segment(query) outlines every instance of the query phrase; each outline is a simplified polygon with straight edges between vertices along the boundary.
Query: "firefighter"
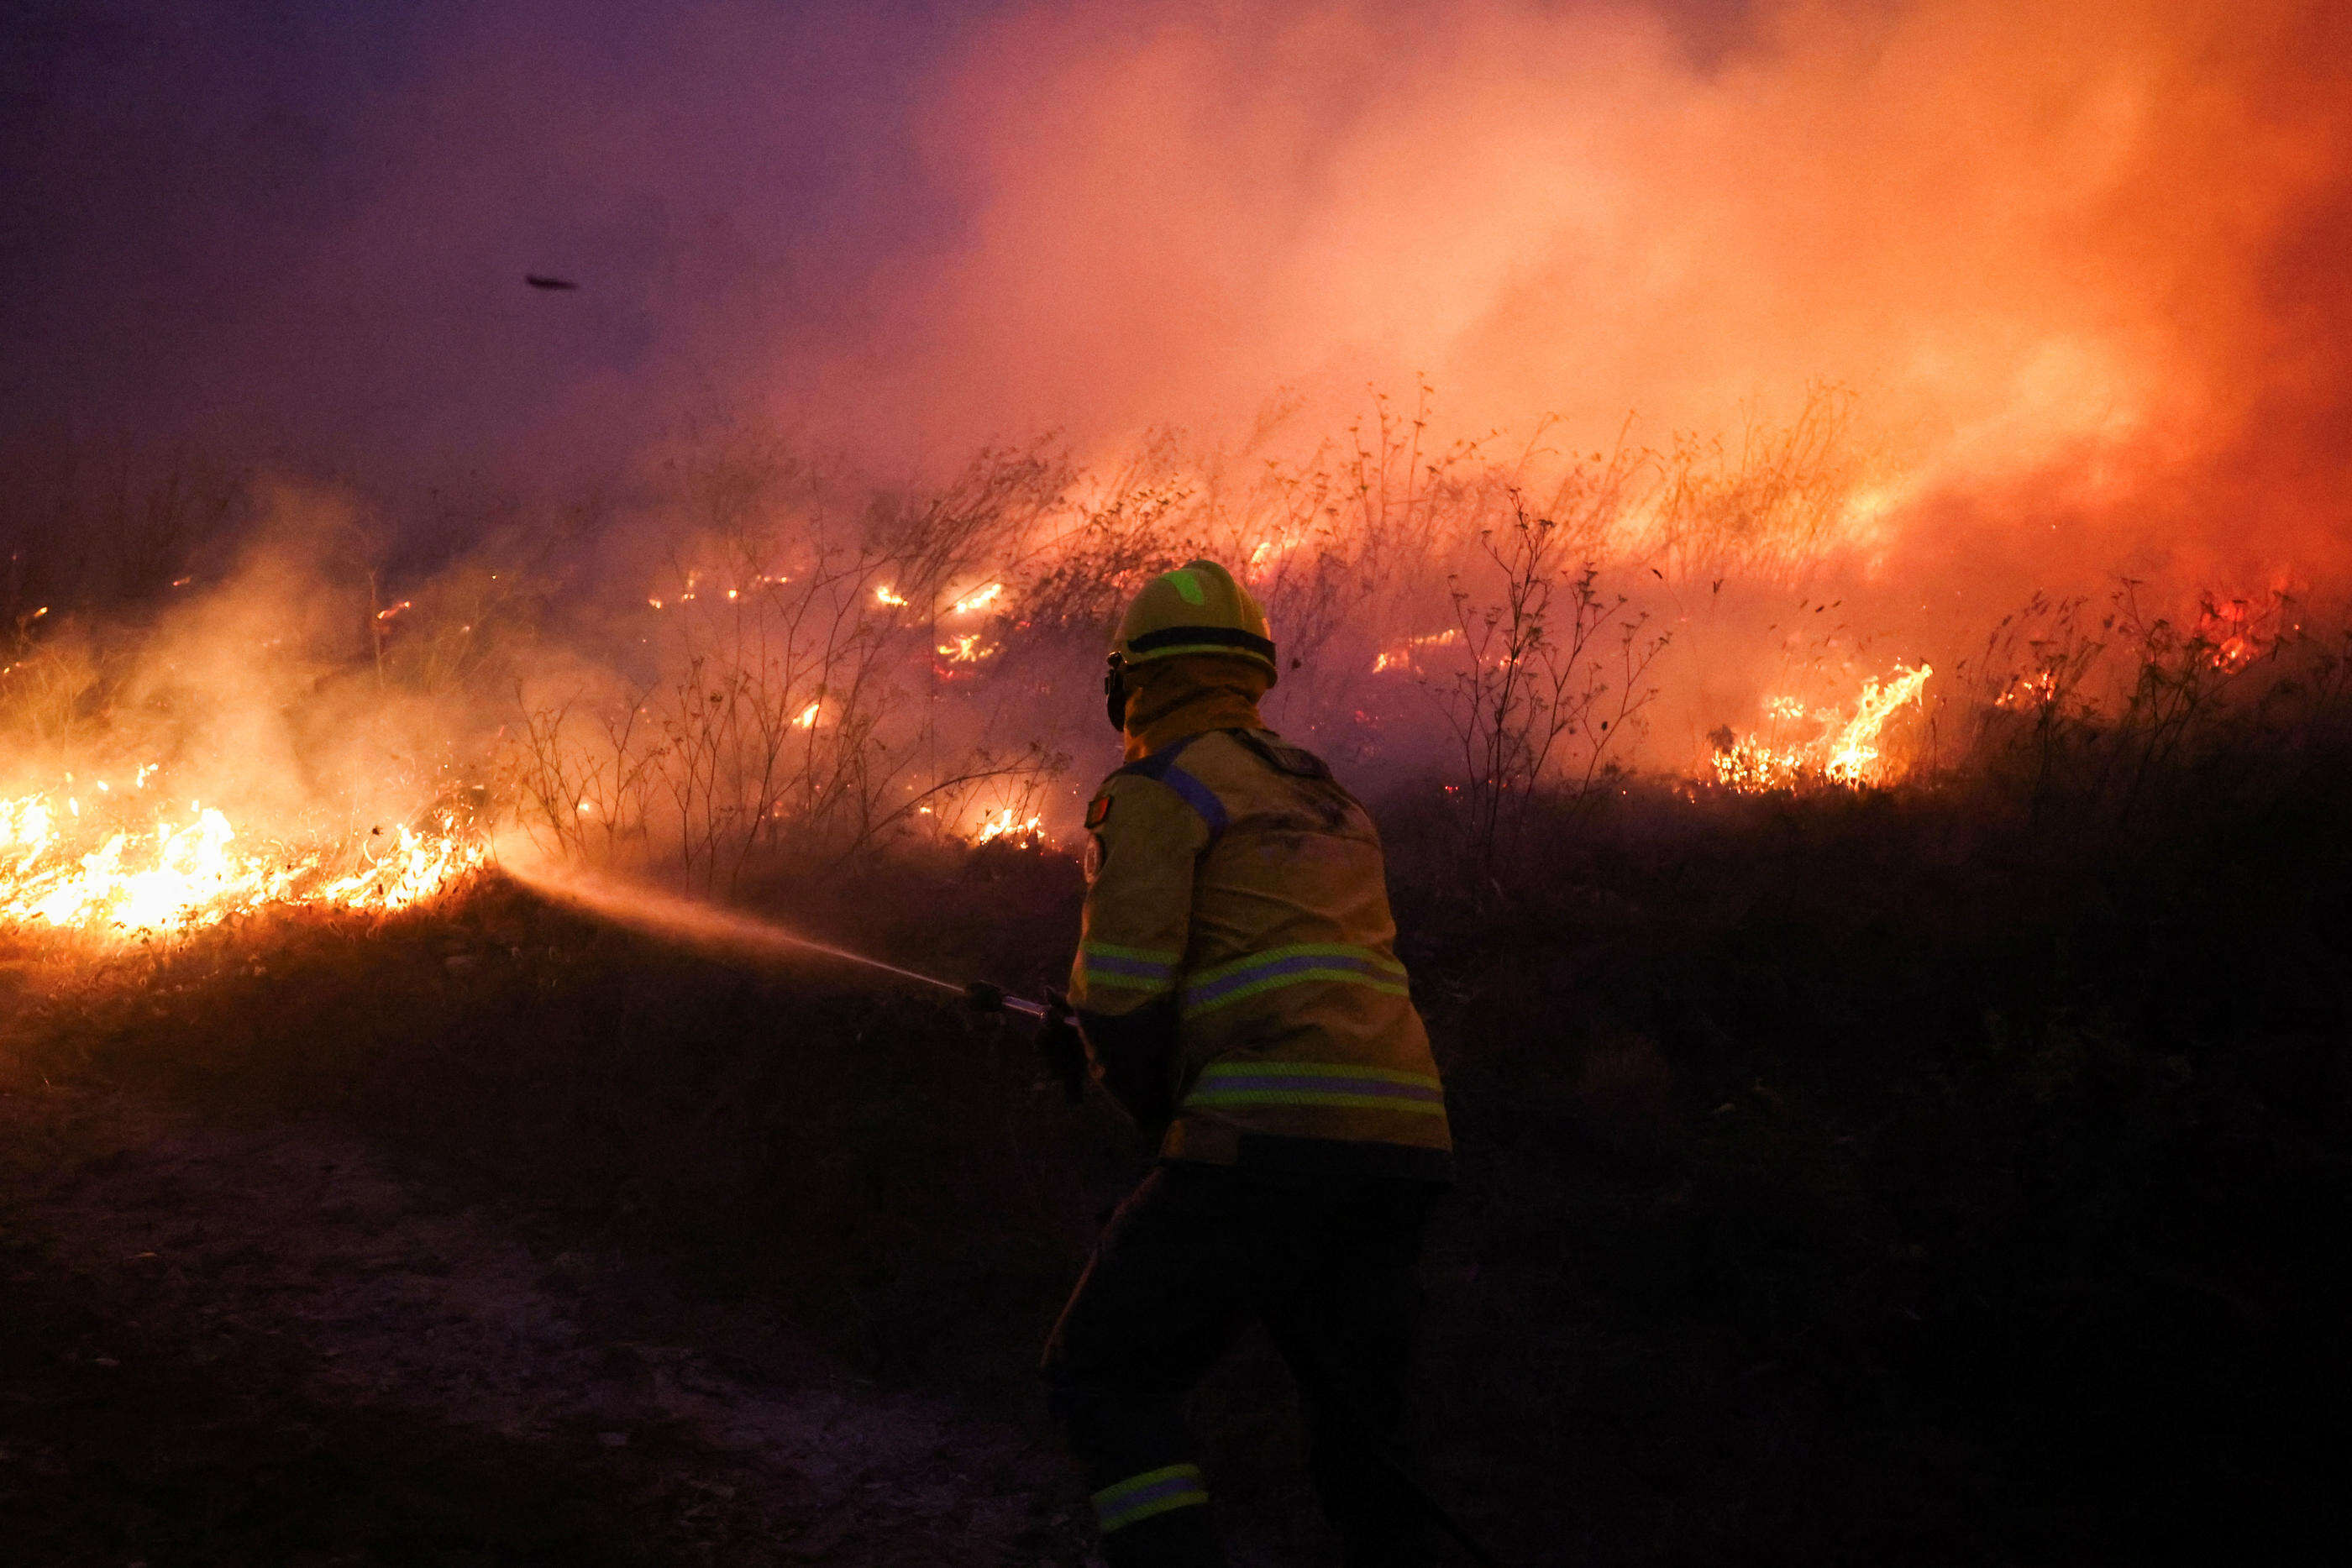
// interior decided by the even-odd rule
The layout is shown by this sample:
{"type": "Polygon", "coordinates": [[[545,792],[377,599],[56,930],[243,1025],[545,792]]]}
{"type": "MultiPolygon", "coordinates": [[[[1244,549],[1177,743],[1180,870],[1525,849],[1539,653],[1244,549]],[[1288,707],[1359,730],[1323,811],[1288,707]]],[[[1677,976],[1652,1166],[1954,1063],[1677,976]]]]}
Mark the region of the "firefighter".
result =
{"type": "Polygon", "coordinates": [[[1198,559],[1148,582],[1126,613],[1112,650],[1105,691],[1128,758],[1093,797],[1087,812],[1088,890],[1066,1014],[1048,1022],[1045,1049],[1084,1054],[1097,1082],[1160,1144],[1157,1166],[1111,1218],[1051,1337],[1044,1362],[1054,1406],[1086,1475],[1111,1568],[1221,1563],[1202,1473],[1191,1458],[1182,1400],[1248,1316],[1262,1320],[1299,1383],[1309,1426],[1311,1476],[1352,1568],[1429,1562],[1430,1528],[1399,1465],[1418,1249],[1431,1199],[1450,1180],[1450,1136],[1441,1082],[1394,945],[1381,844],[1369,815],[1319,759],[1265,728],[1255,706],[1280,672],[1263,610],[1223,567],[1198,559]]]}

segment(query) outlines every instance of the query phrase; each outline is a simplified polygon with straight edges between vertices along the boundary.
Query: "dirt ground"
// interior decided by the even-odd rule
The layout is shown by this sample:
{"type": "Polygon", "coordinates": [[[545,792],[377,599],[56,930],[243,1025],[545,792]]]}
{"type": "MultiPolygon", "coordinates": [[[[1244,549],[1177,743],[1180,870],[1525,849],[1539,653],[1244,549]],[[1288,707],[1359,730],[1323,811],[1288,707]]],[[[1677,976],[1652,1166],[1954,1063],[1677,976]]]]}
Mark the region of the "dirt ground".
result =
{"type": "Polygon", "coordinates": [[[0,1232],[0,1556],[17,1564],[777,1563],[1063,1564],[1086,1559],[1074,1520],[1084,1505],[1060,1458],[1021,1432],[940,1399],[877,1391],[752,1307],[709,1305],[643,1260],[563,1249],[526,1209],[453,1200],[322,1120],[234,1129],[101,1092],[39,1089],[0,1095],[0,1148],[8,1161],[0,1232]]]}

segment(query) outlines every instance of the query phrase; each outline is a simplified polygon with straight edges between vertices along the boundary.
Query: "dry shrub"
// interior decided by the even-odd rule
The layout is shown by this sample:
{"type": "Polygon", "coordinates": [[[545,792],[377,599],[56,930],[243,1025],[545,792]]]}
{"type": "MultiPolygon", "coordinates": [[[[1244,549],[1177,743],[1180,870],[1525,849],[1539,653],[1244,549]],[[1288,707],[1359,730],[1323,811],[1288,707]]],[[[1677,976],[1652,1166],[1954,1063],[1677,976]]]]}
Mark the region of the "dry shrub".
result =
{"type": "Polygon", "coordinates": [[[1449,577],[1458,654],[1444,678],[1427,677],[1459,750],[1459,827],[1483,885],[1491,882],[1496,855],[1518,836],[1539,793],[1574,800],[1591,789],[1607,756],[1657,693],[1642,683],[1669,639],[1627,595],[1602,590],[1600,566],[1570,552],[1602,530],[1621,506],[1626,469],[1615,464],[1589,475],[1566,523],[1531,515],[1516,497],[1510,522],[1478,538],[1486,570],[1476,579],[1449,577]]]}
{"type": "Polygon", "coordinates": [[[88,713],[105,679],[98,649],[87,628],[77,622],[64,622],[51,629],[40,627],[47,616],[20,616],[7,640],[5,663],[0,663],[0,732],[17,758],[27,753],[41,755],[67,740],[88,713]],[[48,633],[37,637],[37,627],[48,633]]]}
{"type": "Polygon", "coordinates": [[[1952,772],[2019,800],[2031,816],[2134,822],[2165,792],[2189,789],[2240,801],[2283,789],[2316,757],[2332,754],[2352,727],[2352,632],[2315,623],[2298,602],[2278,591],[2254,601],[2203,592],[2186,613],[2158,614],[2145,601],[2143,583],[2123,579],[2098,607],[2086,596],[2034,599],[1994,627],[1982,653],[1961,670],[1967,743],[1952,772]]]}
{"type": "Polygon", "coordinates": [[[1794,417],[1783,424],[1758,413],[1748,417],[1735,447],[1719,436],[1677,434],[1660,460],[1657,489],[1649,499],[1651,548],[1660,563],[1677,577],[1717,583],[1745,577],[1793,581],[1837,539],[1837,527],[1869,478],[1870,467],[1853,424],[1854,394],[1832,384],[1811,387],[1794,417]]]}
{"type": "Polygon", "coordinates": [[[654,649],[646,674],[626,674],[620,661],[573,676],[567,690],[545,680],[519,687],[522,721],[510,735],[500,771],[527,830],[544,845],[572,855],[635,853],[666,859],[707,887],[739,887],[755,854],[845,855],[964,803],[988,786],[1013,795],[1059,767],[1044,744],[950,730],[941,723],[938,648],[942,611],[992,575],[1004,540],[1021,536],[1061,491],[1061,470],[1037,452],[987,452],[946,487],[925,497],[870,497],[851,507],[820,474],[782,452],[763,446],[739,460],[688,468],[689,522],[673,529],[665,591],[649,597],[643,643],[654,649]]]}

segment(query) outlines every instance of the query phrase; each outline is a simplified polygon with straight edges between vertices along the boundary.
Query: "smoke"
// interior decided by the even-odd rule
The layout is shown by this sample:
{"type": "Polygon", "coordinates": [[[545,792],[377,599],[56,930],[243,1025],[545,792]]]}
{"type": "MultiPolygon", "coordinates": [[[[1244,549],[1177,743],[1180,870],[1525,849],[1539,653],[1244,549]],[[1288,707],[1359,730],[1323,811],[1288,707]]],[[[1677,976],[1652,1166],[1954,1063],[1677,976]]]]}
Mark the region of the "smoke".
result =
{"type": "Polygon", "coordinates": [[[55,633],[22,639],[0,690],[0,795],[56,789],[62,781],[123,799],[135,785],[174,810],[199,803],[289,841],[362,841],[460,806],[483,779],[479,759],[498,719],[483,702],[476,667],[501,656],[492,626],[462,623],[468,568],[458,568],[421,591],[444,603],[438,612],[377,598],[367,518],[344,494],[276,483],[258,487],[251,535],[214,579],[181,579],[160,601],[103,616],[64,614],[55,633]]]}
{"type": "Polygon", "coordinates": [[[1542,413],[1589,444],[1633,413],[1643,432],[1736,429],[1747,410],[1790,411],[1813,382],[1849,386],[1889,459],[1887,485],[1855,530],[1897,560],[1907,532],[1945,533],[1971,519],[2021,531],[2003,591],[2083,568],[2257,571],[2338,565],[2347,308],[2339,256],[2347,222],[2347,82],[2330,68],[2352,34],[2336,7],[2147,0],[2053,9],[1995,3],[1753,6],[1739,47],[1703,61],[1661,15],[1643,8],[1535,5],[1121,7],[1118,18],[1048,6],[1009,16],[974,40],[922,122],[922,146],[974,213],[962,244],[878,272],[870,297],[899,303],[881,405],[956,438],[1050,423],[1109,436],[1153,421],[1244,431],[1276,387],[1299,388],[1317,406],[1425,371],[1463,428],[1525,428],[1542,413]]]}
{"type": "MultiPolygon", "coordinates": [[[[1751,0],[1004,4],[955,7],[416,4],[293,25],[274,7],[35,7],[0,66],[9,104],[0,177],[27,225],[0,252],[0,322],[20,370],[0,390],[0,434],[14,454],[103,438],[181,439],[339,484],[426,559],[462,559],[513,493],[575,499],[583,558],[651,559],[674,527],[680,454],[782,434],[909,493],[957,473],[976,446],[1055,433],[1098,476],[1171,427],[1221,484],[1268,455],[1296,459],[1363,411],[1368,389],[1437,388],[1429,444],[1489,433],[1489,453],[1724,446],[1713,511],[1745,528],[1744,497],[1800,497],[1821,543],[1722,591],[1698,568],[1662,572],[1645,604],[1676,637],[1678,746],[1753,703],[1760,645],[1787,659],[1935,653],[2028,596],[2131,572],[2183,591],[2324,587],[2343,571],[2352,366],[2352,98],[2344,9],[2288,0],[2136,0],[2034,8],[1987,0],[1751,0]],[[1780,491],[1739,477],[1829,398],[1839,447],[1780,491]],[[527,271],[577,279],[576,293],[528,289],[527,271]]],[[[365,706],[348,672],[374,605],[337,601],[337,699],[294,705],[331,717],[365,706]]],[[[221,733],[184,749],[310,756],[316,738],[221,733]]],[[[216,602],[320,605],[297,578],[216,602]]],[[[266,640],[261,620],[205,629],[200,645],[234,650],[266,640]]],[[[12,543],[57,527],[10,499],[12,543]]],[[[260,692],[237,708],[265,726],[289,703],[260,692]]],[[[231,686],[261,676],[232,660],[202,678],[231,686]]]]}

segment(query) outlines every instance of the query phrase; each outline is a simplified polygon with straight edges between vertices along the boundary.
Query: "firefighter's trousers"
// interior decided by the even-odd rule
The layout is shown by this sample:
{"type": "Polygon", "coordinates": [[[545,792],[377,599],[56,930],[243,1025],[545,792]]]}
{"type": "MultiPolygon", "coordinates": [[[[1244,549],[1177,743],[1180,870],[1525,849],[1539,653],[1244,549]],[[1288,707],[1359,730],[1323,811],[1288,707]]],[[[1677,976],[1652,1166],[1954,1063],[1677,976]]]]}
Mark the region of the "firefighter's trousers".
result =
{"type": "Polygon", "coordinates": [[[1342,1537],[1349,1568],[1407,1568],[1432,1561],[1429,1524],[1395,1479],[1404,1425],[1406,1373],[1418,1288],[1413,1272],[1433,1186],[1396,1177],[1272,1176],[1240,1167],[1173,1163],[1160,1165],[1115,1213],[1051,1337],[1044,1361],[1053,1402],[1092,1490],[1106,1557],[1113,1568],[1205,1568],[1223,1562],[1209,1523],[1205,1489],[1182,1427],[1183,1399],[1251,1314],[1263,1321],[1299,1383],[1309,1426],[1311,1474],[1326,1511],[1342,1537]]]}

